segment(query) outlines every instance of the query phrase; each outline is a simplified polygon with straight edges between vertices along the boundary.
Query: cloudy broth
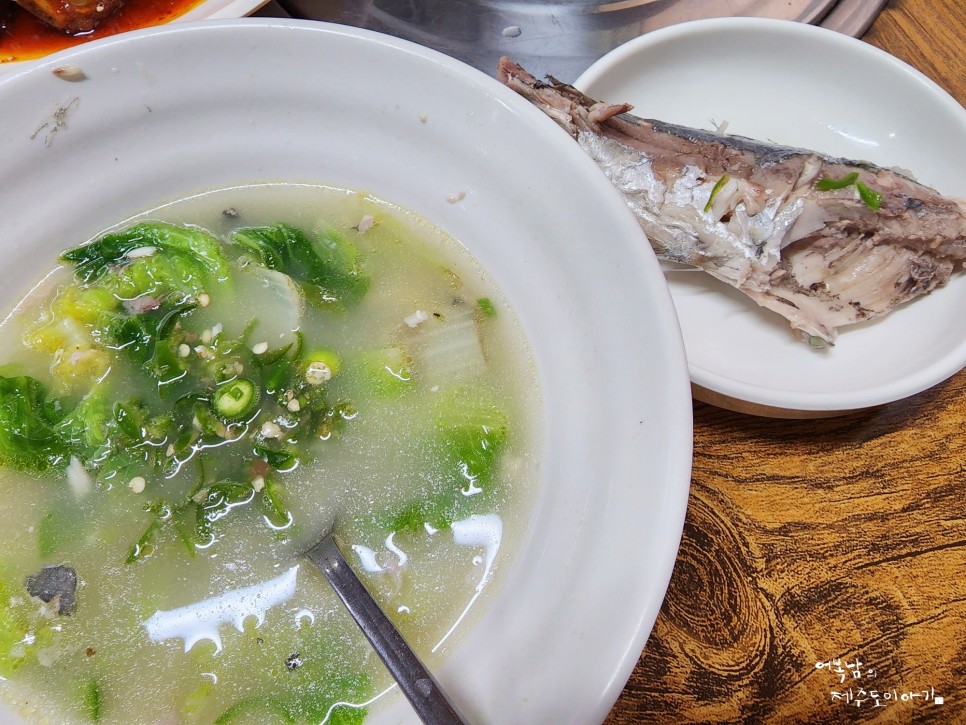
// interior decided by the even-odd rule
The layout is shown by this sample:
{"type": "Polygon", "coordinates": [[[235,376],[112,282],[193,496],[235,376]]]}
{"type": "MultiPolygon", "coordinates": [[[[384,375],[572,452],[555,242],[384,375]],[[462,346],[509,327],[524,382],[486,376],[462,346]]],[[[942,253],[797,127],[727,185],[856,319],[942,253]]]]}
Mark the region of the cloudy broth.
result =
{"type": "Polygon", "coordinates": [[[460,245],[428,222],[363,193],[318,186],[278,184],[218,190],[151,210],[98,237],[102,246],[79,248],[0,325],[1,440],[0,510],[0,694],[30,722],[181,723],[362,722],[391,680],[318,571],[300,555],[333,521],[343,552],[408,640],[430,665],[437,664],[479,614],[522,538],[535,493],[541,409],[536,377],[522,331],[499,291],[460,245]]]}

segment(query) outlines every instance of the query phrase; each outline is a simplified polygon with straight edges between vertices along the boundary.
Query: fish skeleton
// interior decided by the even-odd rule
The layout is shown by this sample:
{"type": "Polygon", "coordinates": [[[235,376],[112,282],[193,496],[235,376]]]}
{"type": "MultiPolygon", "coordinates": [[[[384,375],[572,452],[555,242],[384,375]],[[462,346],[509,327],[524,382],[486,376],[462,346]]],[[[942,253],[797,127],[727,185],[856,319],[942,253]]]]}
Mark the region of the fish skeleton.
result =
{"type": "Polygon", "coordinates": [[[698,267],[741,291],[760,305],[785,317],[804,340],[816,346],[834,345],[839,327],[880,316],[947,283],[953,273],[961,271],[966,257],[966,203],[942,195],[892,169],[718,132],[706,131],[635,117],[628,103],[601,103],[551,77],[542,82],[507,58],[500,59],[497,78],[551,116],[591,156],[630,206],[659,258],[698,267]]]}

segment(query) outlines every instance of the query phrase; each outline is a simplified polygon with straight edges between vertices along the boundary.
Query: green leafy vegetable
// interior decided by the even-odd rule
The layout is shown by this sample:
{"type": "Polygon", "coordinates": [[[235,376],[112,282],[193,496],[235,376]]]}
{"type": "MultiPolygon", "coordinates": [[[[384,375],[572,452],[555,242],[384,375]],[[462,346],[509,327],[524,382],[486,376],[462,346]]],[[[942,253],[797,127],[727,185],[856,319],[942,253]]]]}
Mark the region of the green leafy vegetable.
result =
{"type": "Polygon", "coordinates": [[[74,388],[101,378],[109,370],[111,358],[105,347],[123,348],[139,364],[144,364],[163,385],[178,380],[183,371],[173,347],[159,343],[167,338],[169,325],[192,308],[208,288],[230,284],[230,264],[218,239],[199,228],[152,222],[138,224],[124,231],[107,234],[88,244],[64,252],[61,259],[75,264],[75,282],[62,287],[50,310],[25,337],[28,346],[55,355],[52,370],[58,383],[67,388],[74,388]]]}
{"type": "Polygon", "coordinates": [[[87,461],[99,458],[109,446],[108,437],[112,421],[111,408],[107,399],[107,393],[103,384],[95,387],[81,399],[77,406],[58,423],[56,431],[66,449],[83,461],[87,461]]]}
{"type": "Polygon", "coordinates": [[[364,352],[352,359],[352,374],[359,382],[360,387],[369,394],[382,399],[388,399],[397,397],[412,389],[413,378],[411,357],[400,346],[395,345],[383,348],[364,352]]]}
{"type": "MultiPolygon", "coordinates": [[[[360,673],[350,675],[330,676],[325,679],[325,687],[315,688],[300,698],[291,708],[291,713],[298,721],[313,722],[326,722],[332,725],[362,725],[368,715],[368,707],[360,704],[371,700],[373,693],[372,680],[365,674],[360,673]]],[[[304,674],[310,677],[313,672],[309,671],[304,674]]]]}
{"type": "Polygon", "coordinates": [[[230,276],[228,261],[218,240],[203,229],[157,222],[145,222],[133,226],[121,232],[109,233],[90,243],[65,252],[60,257],[76,265],[76,274],[84,282],[95,281],[104,276],[112,266],[129,261],[146,260],[156,256],[155,252],[171,252],[199,262],[203,271],[210,275],[210,279],[225,280],[230,276]],[[127,257],[136,250],[154,251],[143,256],[127,257]]]}
{"type": "Polygon", "coordinates": [[[26,615],[12,604],[14,591],[6,582],[0,579],[0,678],[9,678],[24,663],[26,653],[22,643],[30,625],[26,615]]]}
{"type": "Polygon", "coordinates": [[[368,714],[368,706],[351,704],[367,702],[372,696],[372,681],[364,674],[349,676],[328,676],[319,679],[316,685],[302,697],[286,698],[276,695],[264,695],[247,698],[236,703],[215,720],[215,725],[239,725],[250,723],[315,723],[324,722],[330,725],[362,725],[368,714]]]}
{"type": "Polygon", "coordinates": [[[48,399],[46,390],[43,384],[31,376],[0,377],[0,465],[24,472],[39,474],[67,464],[68,451],[56,428],[62,417],[59,401],[48,399]]]}
{"type": "Polygon", "coordinates": [[[428,443],[432,458],[440,462],[438,474],[424,497],[410,502],[388,520],[388,527],[394,530],[420,530],[425,522],[439,529],[448,528],[454,521],[469,514],[479,498],[490,494],[498,460],[508,440],[508,421],[505,412],[491,404],[486,394],[474,389],[461,389],[443,398],[437,406],[434,439],[428,443]]]}
{"type": "Polygon", "coordinates": [[[88,287],[73,284],[64,286],[57,297],[53,306],[56,314],[77,322],[99,328],[106,326],[114,316],[118,314],[120,303],[118,299],[111,291],[97,287],[88,287]]]}
{"type": "Polygon", "coordinates": [[[302,286],[307,299],[317,305],[332,303],[347,305],[357,302],[368,290],[371,280],[363,272],[356,247],[347,239],[332,230],[324,231],[316,241],[299,229],[286,224],[278,224],[273,226],[251,227],[236,231],[231,237],[234,242],[253,255],[265,266],[285,273],[302,286]]]}
{"type": "Polygon", "coordinates": [[[258,724],[267,723],[293,723],[297,722],[280,698],[269,695],[241,700],[233,705],[214,721],[214,725],[242,725],[246,723],[258,724]]]}
{"type": "Polygon", "coordinates": [[[496,456],[500,452],[508,437],[508,417],[504,411],[492,403],[489,394],[482,390],[470,387],[456,390],[442,397],[436,407],[436,424],[448,448],[462,462],[468,466],[470,475],[488,481],[491,477],[496,456]]]}
{"type": "Polygon", "coordinates": [[[198,686],[187,695],[181,710],[179,722],[184,723],[196,723],[201,721],[201,717],[204,709],[210,700],[214,687],[214,683],[211,679],[204,678],[198,686]]]}
{"type": "Polygon", "coordinates": [[[66,450],[92,472],[103,480],[133,467],[139,476],[163,463],[157,447],[170,436],[175,436],[177,429],[171,412],[155,414],[139,399],[118,400],[110,404],[111,392],[103,383],[94,388],[57,426],[57,431],[66,450]]]}
{"type": "Polygon", "coordinates": [[[127,317],[117,317],[108,332],[108,337],[112,347],[124,351],[135,364],[142,366],[158,380],[163,383],[178,379],[185,373],[185,362],[177,355],[175,343],[169,337],[176,321],[196,308],[195,303],[182,303],[169,308],[161,306],[156,310],[127,317]]]}
{"type": "Polygon", "coordinates": [[[116,424],[116,429],[125,436],[126,440],[132,445],[141,442],[145,439],[145,429],[149,415],[144,405],[139,400],[117,401],[113,408],[113,417],[116,424]]]}
{"type": "Polygon", "coordinates": [[[23,666],[37,661],[38,652],[53,646],[57,646],[62,630],[25,595],[22,579],[15,584],[16,579],[6,571],[0,569],[0,679],[10,679],[23,666]]]}

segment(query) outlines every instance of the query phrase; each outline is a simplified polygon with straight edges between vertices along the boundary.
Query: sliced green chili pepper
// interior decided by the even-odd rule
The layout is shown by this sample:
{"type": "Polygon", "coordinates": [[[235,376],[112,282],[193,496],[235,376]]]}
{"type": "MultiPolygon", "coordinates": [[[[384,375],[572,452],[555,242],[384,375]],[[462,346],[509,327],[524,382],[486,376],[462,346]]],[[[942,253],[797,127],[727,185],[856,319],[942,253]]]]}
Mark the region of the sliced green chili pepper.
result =
{"type": "Polygon", "coordinates": [[[824,191],[841,189],[846,188],[854,184],[861,199],[872,211],[878,211],[881,205],[882,199],[882,194],[873,190],[865,184],[858,180],[859,175],[858,172],[853,172],[838,179],[822,178],[816,184],[816,188],[824,191]]]}
{"type": "Polygon", "coordinates": [[[213,406],[216,413],[223,419],[227,421],[235,421],[242,420],[254,410],[258,403],[260,396],[260,392],[255,383],[246,378],[236,378],[216,388],[213,398],[213,406]]]}
{"type": "Polygon", "coordinates": [[[880,208],[882,200],[882,194],[873,190],[863,183],[857,181],[856,186],[860,197],[863,201],[871,210],[876,211],[880,208]]]}
{"type": "Polygon", "coordinates": [[[713,201],[717,195],[730,178],[728,175],[722,175],[716,183],[712,190],[708,200],[703,210],[706,213],[711,211],[712,207],[713,201]]]}
{"type": "Polygon", "coordinates": [[[841,189],[846,188],[852,185],[857,181],[859,176],[858,172],[852,172],[839,179],[824,178],[819,180],[816,185],[817,189],[825,191],[841,189]]]}

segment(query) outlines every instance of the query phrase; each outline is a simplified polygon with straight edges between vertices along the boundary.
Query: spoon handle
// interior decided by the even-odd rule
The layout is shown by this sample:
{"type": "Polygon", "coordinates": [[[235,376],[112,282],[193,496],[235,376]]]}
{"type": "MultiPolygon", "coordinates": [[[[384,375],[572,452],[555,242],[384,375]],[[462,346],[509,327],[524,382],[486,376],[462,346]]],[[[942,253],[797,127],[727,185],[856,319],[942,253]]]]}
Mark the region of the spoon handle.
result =
{"type": "Polygon", "coordinates": [[[466,725],[464,720],[442,690],[435,679],[418,658],[348,564],[330,532],[306,553],[307,557],[317,565],[380,657],[423,722],[429,725],[466,725]]]}

